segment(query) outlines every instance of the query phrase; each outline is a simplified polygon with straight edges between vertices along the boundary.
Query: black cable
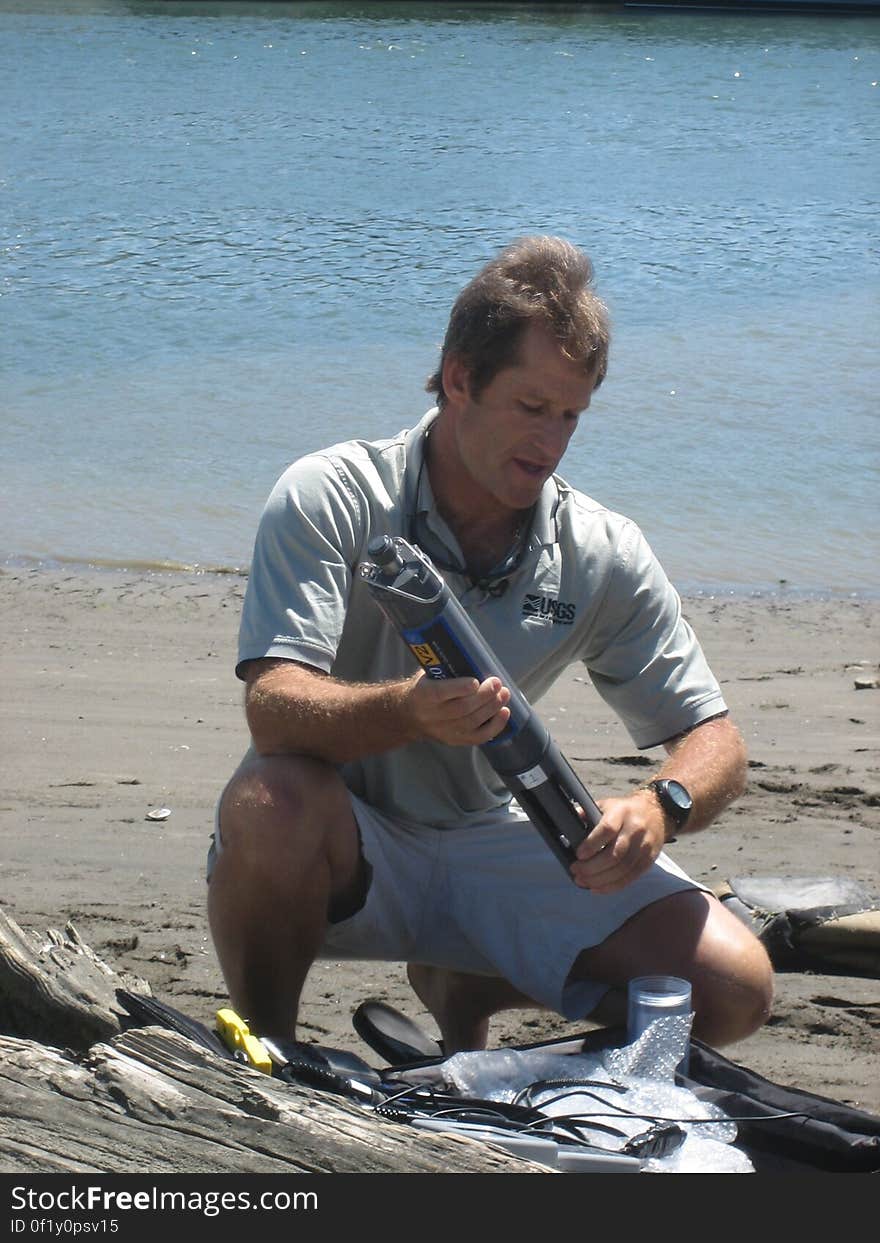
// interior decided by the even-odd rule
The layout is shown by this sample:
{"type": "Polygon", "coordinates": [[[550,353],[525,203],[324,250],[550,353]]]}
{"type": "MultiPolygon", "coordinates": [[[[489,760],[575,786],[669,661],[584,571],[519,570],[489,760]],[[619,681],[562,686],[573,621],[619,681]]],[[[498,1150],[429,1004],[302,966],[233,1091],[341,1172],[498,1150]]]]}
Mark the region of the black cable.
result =
{"type": "Polygon", "coordinates": [[[588,1078],[574,1078],[564,1077],[535,1081],[519,1091],[514,1098],[514,1103],[520,1103],[520,1098],[536,1091],[550,1089],[558,1087],[587,1087],[604,1088],[611,1091],[624,1094],[631,1089],[614,1081],[596,1080],[588,1078]]]}
{"type": "Polygon", "coordinates": [[[564,1147],[598,1149],[609,1154],[618,1153],[642,1158],[664,1156],[678,1148],[684,1142],[685,1134],[679,1127],[667,1125],[653,1125],[648,1131],[631,1136],[617,1127],[593,1121],[590,1128],[624,1141],[618,1148],[606,1148],[586,1140],[580,1130],[566,1118],[540,1114],[540,1110],[507,1103],[473,1102],[469,1104],[458,1099],[446,1105],[430,1092],[430,1103],[420,1111],[415,1105],[400,1104],[400,1099],[409,1093],[396,1093],[395,1103],[381,1103],[375,1110],[381,1116],[398,1122],[411,1122],[419,1116],[469,1123],[519,1135],[529,1134],[539,1138],[546,1138],[564,1147]],[[517,1111],[511,1117],[510,1109],[517,1111]]]}
{"type": "MultiPolygon", "coordinates": [[[[552,1115],[543,1111],[545,1106],[566,1098],[570,1093],[562,1092],[539,1104],[527,1104],[522,1099],[533,1091],[561,1084],[583,1090],[586,1084],[625,1093],[628,1089],[618,1084],[589,1080],[545,1080],[520,1090],[513,1102],[495,1102],[451,1096],[426,1085],[408,1085],[373,1107],[377,1113],[391,1120],[407,1122],[418,1116],[442,1118],[492,1126],[500,1130],[549,1138],[565,1145],[589,1144],[583,1134],[584,1126],[626,1141],[621,1149],[608,1151],[625,1151],[638,1156],[663,1155],[681,1144],[686,1136],[673,1133],[680,1124],[695,1126],[749,1123],[797,1118],[809,1119],[811,1115],[803,1111],[780,1112],[771,1114],[740,1116],[725,1115],[720,1118],[666,1117],[619,1107],[613,1110],[552,1115]],[[598,1119],[624,1117],[648,1122],[652,1128],[643,1135],[629,1137],[626,1132],[598,1119]]],[[[586,1091],[588,1095],[608,1105],[597,1093],[586,1091]]]]}
{"type": "MultiPolygon", "coordinates": [[[[545,1104],[554,1102],[567,1096],[569,1092],[563,1092],[539,1104],[529,1099],[533,1092],[547,1090],[557,1086],[562,1086],[568,1088],[576,1088],[583,1094],[594,1098],[604,1104],[610,1103],[601,1095],[588,1090],[586,1084],[601,1088],[610,1088],[611,1091],[626,1092],[627,1088],[616,1085],[607,1084],[602,1081],[584,1080],[545,1080],[529,1086],[520,1091],[514,1099],[514,1103],[526,1105],[533,1108],[540,1108],[545,1104]]],[[[620,1112],[625,1113],[629,1112],[621,1106],[620,1112]]]]}
{"type": "MultiPolygon", "coordinates": [[[[689,1124],[696,1126],[709,1125],[721,1125],[729,1123],[772,1121],[791,1118],[801,1118],[808,1119],[812,1116],[804,1111],[783,1112],[765,1115],[734,1116],[726,1115],[720,1118],[696,1118],[692,1117],[670,1118],[647,1113],[628,1111],[619,1111],[615,1112],[579,1113],[546,1116],[553,1120],[565,1120],[569,1122],[576,1122],[595,1118],[610,1117],[620,1118],[621,1112],[625,1112],[626,1116],[652,1123],[689,1124]]],[[[556,1099],[561,1099],[562,1095],[556,1099]]]]}
{"type": "MultiPolygon", "coordinates": [[[[571,1120],[579,1117],[613,1117],[622,1115],[651,1122],[676,1124],[689,1122],[695,1124],[707,1123],[720,1124],[726,1122],[748,1122],[760,1120],[770,1121],[796,1117],[809,1118],[809,1114],[803,1111],[784,1112],[754,1116],[736,1117],[725,1115],[721,1118],[667,1118],[628,1109],[621,1105],[609,1113],[554,1115],[571,1120]]],[[[627,1092],[627,1088],[619,1084],[590,1080],[544,1080],[528,1086],[517,1094],[516,1101],[530,1096],[533,1091],[538,1091],[562,1085],[581,1088],[584,1095],[590,1096],[604,1104],[611,1104],[597,1093],[583,1090],[585,1084],[619,1092],[627,1092]]],[[[570,1093],[562,1092],[541,1102],[527,1101],[530,1107],[542,1110],[547,1106],[567,1097],[570,1093]]]]}

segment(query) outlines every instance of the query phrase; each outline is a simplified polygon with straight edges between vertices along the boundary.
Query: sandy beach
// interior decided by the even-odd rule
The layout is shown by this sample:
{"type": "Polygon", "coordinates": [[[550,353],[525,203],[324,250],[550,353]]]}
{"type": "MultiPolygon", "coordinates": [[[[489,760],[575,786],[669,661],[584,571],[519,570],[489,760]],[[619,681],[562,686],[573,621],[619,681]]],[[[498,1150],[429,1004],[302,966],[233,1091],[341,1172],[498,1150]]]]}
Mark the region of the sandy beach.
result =
{"type": "MultiPolygon", "coordinates": [[[[155,995],[208,1024],[227,999],[206,926],[204,864],[216,796],[247,744],[239,685],[233,671],[243,576],[143,571],[5,568],[0,574],[4,715],[2,761],[0,905],[25,928],[63,927],[69,919],[105,961],[148,979],[155,995]],[[146,814],[163,806],[172,812],[165,821],[150,821],[146,814]]],[[[855,683],[877,679],[879,601],[788,598],[780,595],[697,597],[684,602],[750,749],[750,787],[711,830],[680,840],[674,855],[690,873],[713,887],[740,876],[848,877],[880,894],[880,689],[855,683]]],[[[778,974],[775,1012],[764,1030],[724,1052],[768,1077],[880,1113],[880,979],[794,972],[778,974]]],[[[638,783],[657,756],[637,755],[622,727],[596,695],[583,671],[573,667],[538,710],[596,798],[638,783]]],[[[397,965],[327,963],[314,968],[303,1000],[300,1036],[374,1057],[351,1029],[352,1010],[367,997],[381,997],[432,1027],[397,965]]],[[[555,1017],[514,1012],[494,1022],[491,1042],[528,1041],[576,1030],[555,1017]]]]}

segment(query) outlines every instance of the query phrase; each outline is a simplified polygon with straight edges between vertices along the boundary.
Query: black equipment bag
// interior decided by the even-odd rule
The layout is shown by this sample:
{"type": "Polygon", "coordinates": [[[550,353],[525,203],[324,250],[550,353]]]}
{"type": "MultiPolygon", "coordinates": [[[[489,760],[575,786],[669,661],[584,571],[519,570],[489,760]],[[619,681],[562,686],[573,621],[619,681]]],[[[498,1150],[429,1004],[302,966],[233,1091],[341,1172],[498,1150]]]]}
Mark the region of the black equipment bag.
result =
{"type": "Polygon", "coordinates": [[[707,1045],[692,1039],[691,1044],[689,1076],[679,1081],[700,1098],[714,1103],[738,1123],[737,1145],[749,1156],[757,1172],[880,1172],[880,1117],[803,1090],[773,1083],[752,1070],[729,1060],[707,1045]]]}

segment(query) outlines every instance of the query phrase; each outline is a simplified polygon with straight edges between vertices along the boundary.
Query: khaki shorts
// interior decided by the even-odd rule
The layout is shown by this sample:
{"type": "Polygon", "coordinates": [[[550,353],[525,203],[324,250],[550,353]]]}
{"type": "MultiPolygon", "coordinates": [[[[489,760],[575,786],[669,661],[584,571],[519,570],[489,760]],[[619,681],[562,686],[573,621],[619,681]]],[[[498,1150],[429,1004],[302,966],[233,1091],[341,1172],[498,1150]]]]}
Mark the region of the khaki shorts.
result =
{"type": "MultiPolygon", "coordinates": [[[[424,963],[509,980],[520,992],[572,1021],[590,1015],[609,986],[597,981],[568,981],[569,974],[581,950],[600,944],[633,915],[659,899],[684,891],[703,889],[663,853],[647,872],[619,893],[599,896],[576,886],[515,802],[459,829],[437,829],[395,821],[353,795],[351,799],[371,880],[362,905],[353,914],[329,926],[318,958],[424,963]]],[[[212,845],[208,868],[209,874],[219,846],[212,845]]]]}

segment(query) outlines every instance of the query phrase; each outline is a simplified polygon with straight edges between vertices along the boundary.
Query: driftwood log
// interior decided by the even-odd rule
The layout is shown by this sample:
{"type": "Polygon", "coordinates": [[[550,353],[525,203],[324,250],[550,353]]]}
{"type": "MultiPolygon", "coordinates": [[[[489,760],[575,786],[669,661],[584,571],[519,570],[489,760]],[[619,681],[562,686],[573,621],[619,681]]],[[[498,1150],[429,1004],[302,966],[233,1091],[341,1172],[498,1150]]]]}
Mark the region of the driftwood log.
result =
{"type": "Polygon", "coordinates": [[[469,1138],[428,1134],[376,1117],[369,1110],[334,1094],[288,1084],[218,1056],[176,1032],[160,1027],[122,1028],[123,1011],[116,1001],[116,989],[150,994],[147,982],[118,975],[89,949],[70,925],[61,933],[51,930],[43,937],[24,931],[0,910],[0,1173],[112,1173],[551,1172],[469,1138]]]}
{"type": "Polygon", "coordinates": [[[148,995],[151,991],[147,982],[127,975],[120,976],[85,944],[72,924],[68,923],[63,933],[51,928],[43,935],[24,930],[0,909],[0,1033],[20,1036],[37,1041],[84,1050],[95,1041],[112,1036],[120,1031],[120,1018],[124,1012],[116,1000],[116,989],[121,988],[148,995]]]}

